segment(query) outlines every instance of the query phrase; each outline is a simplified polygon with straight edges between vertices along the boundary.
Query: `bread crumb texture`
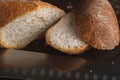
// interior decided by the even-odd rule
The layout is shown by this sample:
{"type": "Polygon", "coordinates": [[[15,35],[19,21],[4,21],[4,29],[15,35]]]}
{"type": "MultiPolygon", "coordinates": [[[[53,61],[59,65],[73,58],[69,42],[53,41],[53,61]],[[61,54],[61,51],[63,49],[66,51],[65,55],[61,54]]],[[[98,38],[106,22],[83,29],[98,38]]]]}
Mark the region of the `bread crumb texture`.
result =
{"type": "Polygon", "coordinates": [[[46,32],[48,28],[55,24],[65,13],[60,9],[54,6],[44,2],[39,1],[35,2],[37,1],[33,2],[7,2],[9,3],[0,2],[0,25],[1,29],[0,36],[0,43],[3,47],[8,48],[13,48],[17,49],[26,47],[29,43],[36,39],[40,37],[40,35],[46,32]]]}
{"type": "Polygon", "coordinates": [[[83,41],[81,39],[78,34],[77,34],[75,30],[75,26],[76,26],[74,21],[73,18],[73,14],[72,12],[67,14],[56,24],[56,25],[49,29],[46,35],[46,40],[48,44],[61,51],[64,52],[69,53],[67,54],[72,54],[72,53],[76,54],[82,52],[88,45],[83,41]]]}

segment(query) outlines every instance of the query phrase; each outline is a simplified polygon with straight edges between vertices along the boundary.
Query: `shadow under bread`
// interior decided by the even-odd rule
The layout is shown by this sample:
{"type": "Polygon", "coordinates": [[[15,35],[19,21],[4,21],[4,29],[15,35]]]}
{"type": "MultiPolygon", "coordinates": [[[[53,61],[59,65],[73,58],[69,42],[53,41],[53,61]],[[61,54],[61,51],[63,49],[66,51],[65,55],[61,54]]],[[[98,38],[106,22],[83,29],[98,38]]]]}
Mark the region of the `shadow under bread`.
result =
{"type": "Polygon", "coordinates": [[[63,56],[51,55],[47,55],[47,63],[54,69],[58,71],[65,72],[69,72],[75,70],[79,68],[79,69],[83,69],[82,68],[87,62],[87,60],[83,58],[78,58],[67,56],[63,56]]]}

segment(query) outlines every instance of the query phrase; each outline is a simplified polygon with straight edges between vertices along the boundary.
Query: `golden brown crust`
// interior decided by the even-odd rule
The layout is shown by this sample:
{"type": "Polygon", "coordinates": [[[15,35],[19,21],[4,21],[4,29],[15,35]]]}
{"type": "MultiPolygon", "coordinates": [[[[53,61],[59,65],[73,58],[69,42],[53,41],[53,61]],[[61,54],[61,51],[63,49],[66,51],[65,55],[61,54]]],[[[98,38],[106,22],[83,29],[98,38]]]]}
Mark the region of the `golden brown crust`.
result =
{"type": "Polygon", "coordinates": [[[30,12],[35,11],[39,8],[44,7],[45,7],[49,4],[39,1],[33,1],[35,2],[31,1],[33,2],[0,2],[0,27],[3,27],[4,26],[13,20],[17,18],[30,12]]]}
{"type": "Polygon", "coordinates": [[[41,1],[39,0],[0,0],[0,2],[27,2],[30,1],[28,2],[33,1],[41,1]]]}
{"type": "MultiPolygon", "coordinates": [[[[65,12],[55,6],[49,4],[41,1],[33,1],[27,2],[29,1],[26,2],[0,2],[0,29],[1,31],[4,26],[5,28],[5,24],[6,25],[10,22],[14,20],[15,20],[15,19],[27,14],[28,13],[39,10],[40,9],[44,7],[47,8],[47,7],[51,8],[49,7],[56,8],[56,10],[60,10],[63,14],[65,12]]],[[[22,46],[12,46],[8,44],[7,44],[3,41],[2,40],[1,34],[3,33],[0,33],[0,45],[6,48],[21,49],[19,48],[27,47],[25,46],[20,45],[22,46]]]]}
{"type": "Polygon", "coordinates": [[[56,46],[58,45],[52,44],[52,42],[50,40],[50,35],[54,28],[58,26],[56,26],[55,25],[49,29],[46,34],[46,40],[47,44],[60,51],[64,52],[64,53],[73,55],[76,54],[80,54],[85,51],[89,49],[90,48],[89,45],[85,44],[85,45],[79,48],[67,49],[63,47],[63,48],[56,46]]]}
{"type": "Polygon", "coordinates": [[[109,50],[114,49],[115,46],[119,44],[120,39],[119,35],[119,31],[118,22],[114,11],[112,7],[108,1],[109,0],[82,0],[78,6],[75,11],[75,19],[77,26],[77,31],[80,35],[84,41],[85,41],[93,47],[99,49],[105,50],[109,50]]]}

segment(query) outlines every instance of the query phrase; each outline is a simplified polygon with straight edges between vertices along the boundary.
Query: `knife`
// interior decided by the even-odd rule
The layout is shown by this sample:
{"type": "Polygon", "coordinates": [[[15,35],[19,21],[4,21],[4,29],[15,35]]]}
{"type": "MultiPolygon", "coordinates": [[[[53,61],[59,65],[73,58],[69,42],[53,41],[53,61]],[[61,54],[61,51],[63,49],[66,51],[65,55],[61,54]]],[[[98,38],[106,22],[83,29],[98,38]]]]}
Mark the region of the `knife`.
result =
{"type": "MultiPolygon", "coordinates": [[[[92,60],[91,62],[89,57],[89,59],[85,58],[72,56],[54,55],[42,53],[26,51],[18,50],[6,49],[8,50],[1,50],[0,61],[0,76],[3,77],[13,78],[20,79],[33,79],[37,80],[42,79],[46,80],[53,79],[57,80],[55,79],[62,80],[60,79],[78,80],[119,80],[120,78],[119,73],[120,75],[120,64],[116,63],[110,63],[112,62],[106,63],[99,63],[92,60]]],[[[108,55],[107,56],[105,55],[106,59],[108,55]]],[[[104,57],[103,55],[102,57],[104,57]]]]}

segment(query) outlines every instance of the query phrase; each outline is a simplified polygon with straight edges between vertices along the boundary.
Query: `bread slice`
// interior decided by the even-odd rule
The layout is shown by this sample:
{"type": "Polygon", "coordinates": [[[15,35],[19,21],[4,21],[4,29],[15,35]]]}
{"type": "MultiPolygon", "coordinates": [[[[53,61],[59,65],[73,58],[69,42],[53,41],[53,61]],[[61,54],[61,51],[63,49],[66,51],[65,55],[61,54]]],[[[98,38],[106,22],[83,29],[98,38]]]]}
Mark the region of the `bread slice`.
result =
{"type": "Polygon", "coordinates": [[[3,47],[7,48],[20,49],[26,47],[29,43],[38,38],[46,32],[49,28],[50,27],[56,23],[65,13],[64,11],[50,4],[44,2],[38,1],[34,1],[30,2],[0,2],[0,45],[3,47]]]}
{"type": "Polygon", "coordinates": [[[82,0],[79,4],[77,8],[75,10],[75,21],[77,26],[76,29],[79,34],[84,41],[93,47],[98,49],[105,50],[110,50],[114,49],[117,45],[119,45],[120,38],[119,31],[120,33],[119,28],[118,21],[115,13],[113,9],[108,0],[82,0]]]}
{"type": "Polygon", "coordinates": [[[77,54],[81,53],[87,49],[88,48],[88,44],[87,44],[83,41],[81,39],[77,33],[76,34],[75,27],[76,27],[75,23],[73,19],[73,14],[72,12],[67,14],[66,14],[59,22],[48,30],[46,34],[46,41],[48,44],[49,45],[56,49],[58,49],[60,51],[70,54],[77,54]]]}

